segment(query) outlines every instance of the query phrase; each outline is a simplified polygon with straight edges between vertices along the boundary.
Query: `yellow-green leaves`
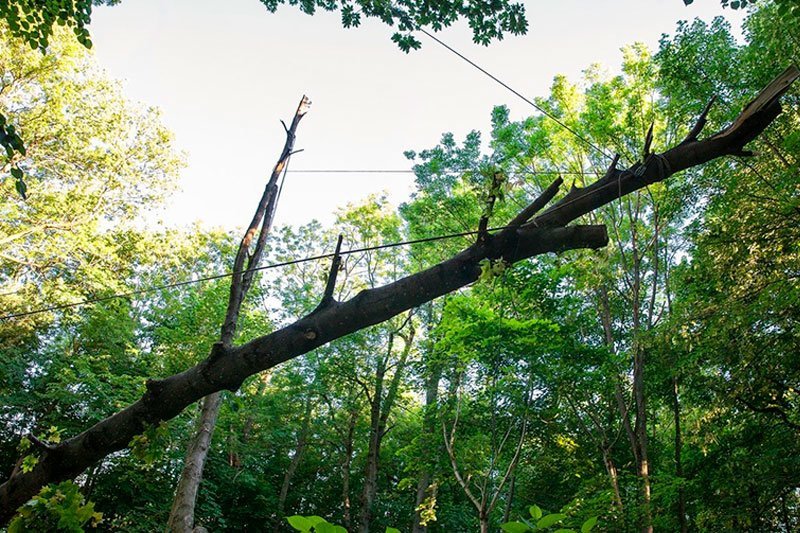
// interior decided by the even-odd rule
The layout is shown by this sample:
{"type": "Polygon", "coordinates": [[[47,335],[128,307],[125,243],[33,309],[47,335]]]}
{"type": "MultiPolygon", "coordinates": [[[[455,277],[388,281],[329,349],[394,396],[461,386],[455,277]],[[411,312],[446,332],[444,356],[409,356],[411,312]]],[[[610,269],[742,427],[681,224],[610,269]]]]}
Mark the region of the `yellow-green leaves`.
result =
{"type": "Polygon", "coordinates": [[[511,265],[501,258],[493,260],[488,258],[480,261],[479,265],[481,269],[481,273],[479,279],[482,282],[487,282],[503,275],[503,274],[511,265]]]}
{"type": "Polygon", "coordinates": [[[103,519],[103,514],[94,510],[94,503],[86,502],[77,485],[70,480],[56,485],[49,485],[45,487],[34,497],[19,509],[17,516],[9,523],[8,533],[23,533],[31,531],[60,531],[74,533],[83,533],[86,527],[96,528],[103,519]]]}
{"type": "Polygon", "coordinates": [[[32,471],[39,461],[38,457],[34,455],[28,455],[24,457],[20,467],[23,472],[27,473],[32,471]]]}

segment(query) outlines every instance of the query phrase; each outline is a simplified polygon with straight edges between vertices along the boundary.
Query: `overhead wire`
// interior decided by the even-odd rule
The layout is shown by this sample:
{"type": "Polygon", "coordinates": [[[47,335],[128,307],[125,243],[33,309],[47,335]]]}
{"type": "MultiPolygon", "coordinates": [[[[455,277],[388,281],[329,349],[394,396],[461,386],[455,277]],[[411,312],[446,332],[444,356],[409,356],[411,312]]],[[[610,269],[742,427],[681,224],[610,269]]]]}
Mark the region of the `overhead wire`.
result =
{"type": "MultiPolygon", "coordinates": [[[[299,173],[310,174],[412,174],[416,172],[411,169],[294,169],[286,171],[295,174],[299,173]]],[[[597,174],[597,172],[591,171],[568,171],[554,170],[532,171],[516,170],[508,173],[514,175],[574,175],[597,174]]],[[[457,169],[442,171],[440,173],[453,174],[467,172],[475,169],[457,169]]]]}
{"type": "Polygon", "coordinates": [[[282,192],[286,178],[286,176],[289,171],[289,166],[291,159],[292,153],[289,153],[287,157],[276,196],[275,203],[275,209],[273,213],[273,218],[277,212],[277,208],[280,204],[279,202],[282,192]]]}
{"type": "MultiPolygon", "coordinates": [[[[125,298],[193,284],[225,278],[251,271],[261,271],[308,262],[321,260],[334,257],[336,253],[328,253],[289,260],[251,268],[212,275],[177,282],[154,286],[106,296],[86,299],[81,301],[58,305],[0,316],[0,320],[6,320],[54,311],[94,304],[116,299],[125,298]]],[[[339,255],[348,255],[370,251],[463,237],[478,234],[479,230],[471,230],[462,232],[384,244],[341,251],[339,255]]],[[[488,231],[497,231],[509,228],[511,226],[502,226],[488,229],[488,231]]]]}
{"type": "Polygon", "coordinates": [[[470,59],[423,28],[419,28],[419,31],[427,36],[475,68],[512,93],[536,109],[550,119],[572,134],[578,139],[608,159],[613,160],[613,157],[595,144],[570,127],[553,114],[537,104],[485,69],[470,59]]]}

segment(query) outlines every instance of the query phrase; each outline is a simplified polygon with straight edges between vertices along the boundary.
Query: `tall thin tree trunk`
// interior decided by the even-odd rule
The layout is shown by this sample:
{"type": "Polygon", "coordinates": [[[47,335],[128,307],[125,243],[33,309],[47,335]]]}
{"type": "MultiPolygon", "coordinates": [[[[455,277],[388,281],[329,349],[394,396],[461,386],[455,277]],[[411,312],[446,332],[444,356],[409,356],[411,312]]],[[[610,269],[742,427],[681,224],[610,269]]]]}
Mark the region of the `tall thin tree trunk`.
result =
{"type": "MultiPolygon", "coordinates": [[[[674,417],[675,439],[674,445],[675,449],[675,468],[676,476],[682,483],[683,479],[682,454],[682,440],[679,397],[678,394],[679,386],[677,376],[673,376],[673,386],[672,390],[673,396],[673,411],[674,417]]],[[[685,533],[689,530],[686,518],[685,495],[685,491],[682,485],[678,489],[677,513],[681,533],[685,533]]]]}
{"type": "MultiPolygon", "coordinates": [[[[615,384],[615,398],[622,423],[630,444],[635,463],[639,465],[639,451],[635,432],[630,422],[630,416],[620,378],[618,378],[615,384]]],[[[598,293],[600,307],[599,312],[604,332],[604,342],[606,346],[611,352],[615,352],[614,341],[614,335],[612,327],[612,320],[607,286],[602,286],[598,293]]]]}
{"type": "Polygon", "coordinates": [[[642,350],[635,348],[633,385],[636,410],[635,432],[638,446],[639,460],[637,471],[640,478],[644,517],[642,528],[642,533],[652,533],[651,496],[650,471],[648,452],[647,417],[644,378],[644,364],[645,356],[642,350]]]}
{"type": "MultiPolygon", "coordinates": [[[[286,142],[264,190],[253,217],[241,241],[235,258],[226,314],[220,333],[220,344],[227,349],[232,345],[242,304],[254,278],[254,268],[258,267],[272,223],[278,200],[278,181],[293,153],[296,128],[310,106],[310,101],[303,95],[290,127],[286,129],[286,142]]],[[[220,392],[209,395],[204,401],[197,432],[190,442],[168,521],[168,530],[174,533],[191,533],[194,528],[194,517],[196,498],[220,405],[220,392]]]]}
{"type": "Polygon", "coordinates": [[[415,514],[412,533],[423,533],[427,532],[427,526],[421,524],[422,516],[420,507],[424,504],[425,500],[429,497],[428,490],[431,485],[432,477],[427,469],[425,469],[420,474],[417,487],[415,502],[415,514]]]}
{"type": "Polygon", "coordinates": [[[641,305],[642,286],[641,257],[639,251],[636,227],[636,219],[638,219],[638,197],[635,217],[631,212],[629,203],[629,216],[631,223],[631,246],[632,285],[631,290],[633,373],[633,393],[635,408],[635,421],[634,428],[638,453],[638,459],[637,472],[640,478],[642,496],[643,520],[641,529],[642,533],[652,533],[651,489],[650,470],[648,451],[647,416],[647,408],[644,373],[645,368],[646,354],[640,343],[639,338],[642,328],[641,305]]]}
{"type": "MultiPolygon", "coordinates": [[[[426,379],[426,391],[422,435],[423,442],[428,441],[436,432],[436,408],[438,400],[438,390],[441,377],[441,368],[438,364],[434,368],[428,367],[429,373],[426,379]]],[[[415,515],[412,533],[423,533],[427,532],[427,527],[421,524],[421,513],[418,509],[430,495],[428,493],[433,479],[429,457],[419,458],[424,464],[419,475],[415,504],[415,515]]]]}
{"type": "Polygon", "coordinates": [[[221,397],[219,391],[204,398],[196,435],[190,442],[184,466],[170,514],[168,524],[168,530],[175,532],[194,532],[194,512],[197,494],[203,474],[204,467],[215,426],[221,397]]]}
{"type": "Polygon", "coordinates": [[[344,527],[349,531],[351,527],[351,511],[350,488],[350,481],[354,434],[358,415],[358,410],[352,410],[346,437],[344,458],[342,466],[342,476],[343,480],[342,489],[343,517],[344,527]]]}
{"type": "Polygon", "coordinates": [[[308,435],[311,425],[311,419],[312,397],[309,392],[306,402],[304,416],[299,434],[297,443],[290,464],[285,473],[280,492],[277,510],[277,516],[278,520],[282,520],[289,489],[293,478],[300,463],[307,445],[308,435]]]}
{"type": "Polygon", "coordinates": [[[618,512],[622,513],[624,509],[619,486],[618,472],[609,448],[604,446],[602,450],[603,459],[612,487],[614,494],[614,505],[618,512]]]}
{"type": "MultiPolygon", "coordinates": [[[[386,363],[386,359],[380,357],[376,368],[372,400],[370,404],[370,427],[368,449],[366,461],[364,481],[360,504],[359,533],[369,533],[372,515],[372,507],[377,491],[377,479],[378,465],[382,435],[382,429],[380,423],[381,418],[380,414],[386,363]]],[[[394,335],[390,333],[389,342],[389,354],[391,352],[394,335]]]]}
{"type": "MultiPolygon", "coordinates": [[[[405,337],[400,334],[400,330],[390,333],[386,357],[379,359],[376,369],[373,395],[370,410],[370,435],[364,483],[361,500],[361,513],[359,527],[359,533],[369,533],[372,516],[372,509],[377,492],[377,478],[382,440],[387,431],[387,422],[395,401],[403,373],[407,364],[415,333],[414,327],[410,324],[410,333],[405,337]],[[384,399],[383,392],[385,375],[388,363],[392,353],[394,340],[397,335],[403,338],[405,345],[402,353],[395,367],[395,371],[384,399]]],[[[411,314],[400,329],[411,322],[411,314]]]]}
{"type": "Polygon", "coordinates": [[[479,516],[480,529],[480,533],[489,533],[489,521],[488,517],[485,513],[481,513],[480,518],[479,516]]]}
{"type": "Polygon", "coordinates": [[[509,522],[510,520],[511,511],[513,507],[513,502],[515,494],[515,485],[516,475],[512,474],[510,478],[508,494],[503,517],[503,523],[509,522]]]}

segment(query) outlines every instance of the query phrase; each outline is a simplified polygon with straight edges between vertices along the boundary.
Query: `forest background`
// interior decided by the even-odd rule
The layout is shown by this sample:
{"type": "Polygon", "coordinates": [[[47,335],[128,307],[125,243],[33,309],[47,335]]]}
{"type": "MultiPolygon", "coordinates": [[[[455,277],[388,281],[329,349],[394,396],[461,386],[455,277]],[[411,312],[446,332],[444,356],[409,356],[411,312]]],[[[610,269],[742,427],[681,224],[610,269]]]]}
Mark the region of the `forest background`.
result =
{"type": "MultiPolygon", "coordinates": [[[[282,530],[287,514],[319,515],[350,529],[472,531],[529,516],[529,505],[564,514],[562,525],[576,527],[598,515],[597,531],[635,530],[648,523],[659,530],[793,531],[800,524],[798,301],[800,192],[798,182],[798,91],[785,95],[785,112],[753,145],[757,157],[718,159],[586,216],[609,227],[610,245],[603,249],[542,256],[509,269],[488,268],[480,283],[383,324],[358,332],[246,381],[237,392],[225,392],[198,500],[196,522],[214,530],[282,530]]],[[[132,103],[97,69],[85,48],[66,32],[54,34],[44,56],[2,29],[0,111],[20,125],[27,152],[1,162],[25,170],[28,199],[22,200],[13,179],[3,180],[0,228],[0,308],[14,313],[227,272],[240,237],[219,230],[143,230],[139,221],[144,211],[163,206],[183,163],[156,111],[132,103]]],[[[634,43],[625,49],[618,75],[589,66],[580,80],[557,76],[548,95],[535,101],[574,132],[540,115],[513,121],[503,105],[491,111],[491,135],[443,136],[438,145],[406,154],[415,166],[416,192],[398,211],[377,195],[342,207],[332,224],[278,228],[267,243],[270,263],[329,252],[342,233],[347,249],[475,230],[485,204],[487,168],[501,170],[507,185],[491,219],[502,224],[560,175],[580,187],[603,175],[608,164],[581,137],[628,162],[638,161],[651,123],[655,149],[678,143],[713,95],[709,129],[720,129],[773,77],[800,56],[798,24],[765,2],[747,17],[744,42],[737,42],[725,21],[682,23],[652,51],[634,43]]],[[[222,279],[0,322],[2,432],[0,443],[3,476],[37,459],[24,448],[29,433],[53,443],[79,432],[142,396],[146,380],[182,371],[208,355],[225,314],[229,281],[222,279]]],[[[163,530],[197,413],[192,408],[94,466],[77,480],[80,494],[104,515],[97,528],[137,531],[163,530]]],[[[292,265],[263,276],[244,305],[237,336],[244,339],[265,333],[316,307],[331,263],[319,261],[292,265]]],[[[336,295],[341,298],[433,265],[470,242],[463,238],[345,256],[336,295]]]]}

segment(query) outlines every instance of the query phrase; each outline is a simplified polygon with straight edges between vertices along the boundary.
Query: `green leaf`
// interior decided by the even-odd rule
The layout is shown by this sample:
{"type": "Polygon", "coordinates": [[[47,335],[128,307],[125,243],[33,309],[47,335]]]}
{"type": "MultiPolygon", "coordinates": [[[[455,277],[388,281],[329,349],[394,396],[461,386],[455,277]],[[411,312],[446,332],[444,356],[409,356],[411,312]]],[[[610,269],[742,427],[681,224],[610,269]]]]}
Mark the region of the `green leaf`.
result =
{"type": "MultiPolygon", "coordinates": [[[[323,523],[327,523],[327,521],[323,518],[319,516],[315,515],[311,515],[311,516],[304,517],[311,523],[311,527],[316,527],[318,524],[323,523]]],[[[235,405],[236,401],[232,403],[235,405]]]]}
{"type": "Polygon", "coordinates": [[[516,522],[509,522],[505,523],[500,526],[502,530],[511,533],[525,533],[531,530],[526,524],[520,522],[514,521],[516,522]]]}
{"type": "Polygon", "coordinates": [[[24,523],[20,516],[12,521],[9,525],[7,529],[8,533],[24,533],[24,523]]]}
{"type": "Polygon", "coordinates": [[[23,180],[23,173],[19,168],[15,167],[12,167],[10,171],[11,175],[15,178],[19,180],[23,180]]]}
{"type": "Polygon", "coordinates": [[[557,513],[553,514],[549,514],[545,516],[538,520],[536,526],[542,529],[553,526],[555,524],[566,518],[566,515],[557,513]]]}
{"type": "Polygon", "coordinates": [[[335,533],[335,527],[336,527],[324,520],[320,521],[322,522],[317,522],[314,526],[314,531],[317,533],[335,533]]]}
{"type": "Polygon", "coordinates": [[[306,518],[302,516],[298,515],[293,516],[285,518],[291,526],[296,530],[304,532],[308,532],[314,525],[306,518]]]}
{"type": "Polygon", "coordinates": [[[23,473],[27,473],[33,470],[36,465],[38,464],[39,460],[36,456],[31,454],[24,457],[20,467],[23,473]]]}
{"type": "Polygon", "coordinates": [[[599,517],[595,516],[586,520],[581,527],[581,533],[589,533],[594,527],[597,523],[598,522],[598,518],[599,517]]]}
{"type": "Polygon", "coordinates": [[[385,531],[385,533],[401,533],[398,529],[391,527],[387,527],[385,531]]]}
{"type": "Polygon", "coordinates": [[[567,528],[560,528],[554,531],[556,532],[553,533],[577,533],[575,530],[567,528]]]}
{"type": "Polygon", "coordinates": [[[538,520],[542,517],[543,513],[541,509],[541,508],[536,505],[533,505],[529,507],[529,512],[531,516],[534,520],[538,520]]]}

